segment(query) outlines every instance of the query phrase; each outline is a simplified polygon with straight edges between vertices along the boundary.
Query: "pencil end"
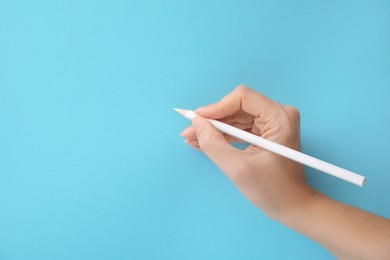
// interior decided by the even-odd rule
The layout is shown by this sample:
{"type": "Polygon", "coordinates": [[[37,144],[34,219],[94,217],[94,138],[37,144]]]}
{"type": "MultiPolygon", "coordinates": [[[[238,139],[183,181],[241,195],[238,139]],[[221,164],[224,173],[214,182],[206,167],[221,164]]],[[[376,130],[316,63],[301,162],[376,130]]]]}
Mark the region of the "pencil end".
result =
{"type": "Polygon", "coordinates": [[[185,114],[187,110],[175,108],[173,108],[174,110],[184,116],[185,116],[185,114]]]}
{"type": "Polygon", "coordinates": [[[364,177],[362,181],[361,186],[362,188],[364,186],[366,182],[366,178],[364,177]]]}

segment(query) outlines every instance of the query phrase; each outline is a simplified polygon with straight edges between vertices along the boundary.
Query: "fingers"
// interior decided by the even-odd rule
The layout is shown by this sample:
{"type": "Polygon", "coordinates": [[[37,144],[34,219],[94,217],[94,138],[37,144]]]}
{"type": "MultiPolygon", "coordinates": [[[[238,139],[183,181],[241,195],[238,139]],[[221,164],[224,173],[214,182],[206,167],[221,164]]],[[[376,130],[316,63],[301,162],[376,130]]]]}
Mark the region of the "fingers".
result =
{"type": "MultiPolygon", "coordinates": [[[[183,130],[184,131],[180,134],[184,137],[189,141],[196,141],[197,143],[197,136],[195,130],[196,129],[192,126],[190,126],[183,130]]],[[[242,142],[242,141],[234,137],[227,135],[223,134],[223,137],[224,135],[226,141],[230,143],[235,142],[242,142]]],[[[246,129],[250,127],[244,127],[246,128],[242,128],[242,129],[246,129]]],[[[192,144],[192,142],[187,142],[190,144],[192,144]]],[[[237,125],[234,126],[238,127],[237,125]]]]}
{"type": "Polygon", "coordinates": [[[248,114],[252,116],[257,117],[265,113],[272,113],[272,111],[280,105],[278,103],[270,99],[264,95],[247,87],[243,85],[239,85],[237,88],[218,102],[198,109],[194,112],[204,117],[218,119],[227,117],[232,115],[238,111],[242,110],[248,114]]]}
{"type": "Polygon", "coordinates": [[[199,144],[197,140],[185,140],[185,142],[194,148],[198,150],[200,150],[200,148],[199,144]]]}
{"type": "Polygon", "coordinates": [[[223,118],[219,119],[218,120],[231,125],[238,124],[253,124],[254,120],[255,117],[241,110],[239,111],[238,111],[233,114],[223,118]]]}
{"type": "Polygon", "coordinates": [[[180,135],[188,139],[188,140],[192,140],[196,139],[196,133],[194,128],[192,125],[183,130],[181,134],[180,135]]]}
{"type": "Polygon", "coordinates": [[[206,119],[199,117],[195,117],[192,122],[196,133],[198,143],[201,150],[215,163],[225,172],[230,172],[228,171],[235,167],[235,161],[242,159],[242,155],[239,150],[238,150],[229,144],[221,133],[210,123],[206,119]]]}

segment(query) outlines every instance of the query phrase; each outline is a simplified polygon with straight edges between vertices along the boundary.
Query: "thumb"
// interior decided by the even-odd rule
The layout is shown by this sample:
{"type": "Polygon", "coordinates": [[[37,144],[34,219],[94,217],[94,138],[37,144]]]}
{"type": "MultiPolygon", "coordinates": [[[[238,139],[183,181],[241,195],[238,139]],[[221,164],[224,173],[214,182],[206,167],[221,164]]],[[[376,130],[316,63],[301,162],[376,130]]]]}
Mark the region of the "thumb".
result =
{"type": "Polygon", "coordinates": [[[198,116],[193,119],[192,121],[197,137],[201,150],[220,168],[226,173],[232,170],[238,160],[240,160],[242,155],[239,150],[235,148],[228,143],[225,138],[210,122],[203,118],[198,116]]]}

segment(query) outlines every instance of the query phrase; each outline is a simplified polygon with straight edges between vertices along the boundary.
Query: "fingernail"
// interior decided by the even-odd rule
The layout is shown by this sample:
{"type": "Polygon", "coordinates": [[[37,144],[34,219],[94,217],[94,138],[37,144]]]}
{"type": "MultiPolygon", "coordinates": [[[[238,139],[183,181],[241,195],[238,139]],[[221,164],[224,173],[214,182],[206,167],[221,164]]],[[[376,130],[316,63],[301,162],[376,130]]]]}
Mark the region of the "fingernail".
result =
{"type": "Polygon", "coordinates": [[[190,141],[187,139],[183,141],[186,143],[188,143],[190,141]]]}
{"type": "Polygon", "coordinates": [[[184,136],[189,132],[189,128],[186,128],[186,129],[182,131],[180,135],[183,136],[184,136]]]}

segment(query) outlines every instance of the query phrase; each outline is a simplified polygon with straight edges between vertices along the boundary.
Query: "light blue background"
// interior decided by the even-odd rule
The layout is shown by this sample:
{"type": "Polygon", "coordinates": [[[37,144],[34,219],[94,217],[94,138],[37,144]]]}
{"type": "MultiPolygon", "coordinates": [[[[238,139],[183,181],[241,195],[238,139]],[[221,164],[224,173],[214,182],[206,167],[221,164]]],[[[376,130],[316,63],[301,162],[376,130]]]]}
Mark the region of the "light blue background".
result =
{"type": "Polygon", "coordinates": [[[366,187],[361,188],[313,170],[307,169],[308,177],[313,186],[335,198],[390,218],[390,159],[390,128],[389,111],[390,87],[390,0],[344,1],[337,0],[317,1],[212,1],[208,0],[136,1],[32,1],[0,0],[0,259],[334,259],[321,246],[269,219],[242,196],[222,173],[203,154],[188,147],[178,133],[190,123],[174,112],[171,107],[194,108],[219,100],[241,82],[281,102],[298,106],[302,115],[302,143],[305,152],[367,176],[366,187]]]}

